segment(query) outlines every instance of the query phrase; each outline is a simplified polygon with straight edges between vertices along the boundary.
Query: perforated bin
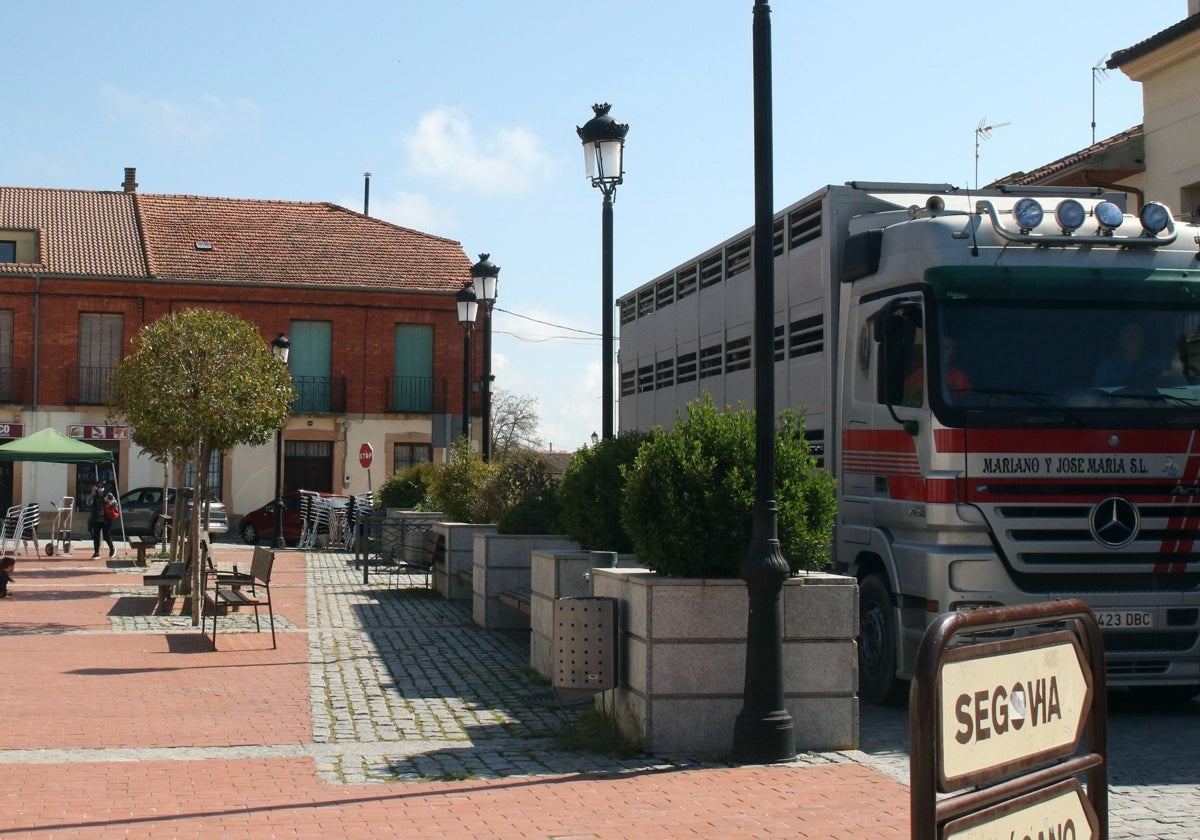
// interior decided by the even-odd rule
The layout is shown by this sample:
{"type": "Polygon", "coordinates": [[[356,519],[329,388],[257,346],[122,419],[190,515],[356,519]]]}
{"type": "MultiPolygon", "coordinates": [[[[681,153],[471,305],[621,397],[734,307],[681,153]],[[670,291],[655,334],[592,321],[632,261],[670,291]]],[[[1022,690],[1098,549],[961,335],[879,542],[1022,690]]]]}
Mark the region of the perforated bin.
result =
{"type": "Polygon", "coordinates": [[[587,690],[597,692],[616,688],[617,616],[617,602],[615,598],[589,597],[558,598],[554,601],[553,686],[557,689],[587,690]]]}

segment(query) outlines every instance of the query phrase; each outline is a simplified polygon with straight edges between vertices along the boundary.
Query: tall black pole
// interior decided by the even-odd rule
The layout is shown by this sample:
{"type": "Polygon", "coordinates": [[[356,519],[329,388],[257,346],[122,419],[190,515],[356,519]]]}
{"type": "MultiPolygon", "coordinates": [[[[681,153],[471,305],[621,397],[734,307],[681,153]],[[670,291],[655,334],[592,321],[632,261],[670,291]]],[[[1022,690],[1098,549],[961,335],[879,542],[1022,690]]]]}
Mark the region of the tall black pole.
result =
{"type": "Polygon", "coordinates": [[[278,548],[287,547],[283,532],[283,502],[282,497],[283,493],[282,464],[282,427],[277,430],[276,441],[275,486],[275,510],[274,515],[275,537],[274,545],[278,548]]]}
{"type": "Polygon", "coordinates": [[[481,382],[482,408],[481,427],[481,454],[483,462],[489,462],[492,453],[491,436],[491,387],[492,375],[491,371],[492,319],[492,302],[485,300],[483,306],[484,311],[483,326],[483,372],[481,382]]]}
{"type": "Polygon", "coordinates": [[[463,367],[463,376],[462,399],[463,435],[469,442],[470,438],[470,370],[471,366],[470,351],[470,327],[464,327],[464,333],[463,354],[464,358],[463,367]]]}
{"type": "Polygon", "coordinates": [[[603,194],[602,225],[602,341],[603,345],[602,374],[602,438],[606,440],[614,438],[613,408],[614,404],[614,322],[613,281],[613,190],[605,190],[603,194]]]}
{"type": "Polygon", "coordinates": [[[755,225],[753,252],[755,272],[754,363],[756,448],[756,502],[754,511],[752,545],[740,568],[749,594],[743,707],[735,722],[732,758],[739,763],[760,763],[788,760],[795,757],[793,723],[785,706],[783,685],[781,592],[789,571],[777,537],[777,506],[774,497],[775,448],[774,333],[773,171],[770,18],[769,3],[759,0],[753,8],[753,50],[755,225]]]}

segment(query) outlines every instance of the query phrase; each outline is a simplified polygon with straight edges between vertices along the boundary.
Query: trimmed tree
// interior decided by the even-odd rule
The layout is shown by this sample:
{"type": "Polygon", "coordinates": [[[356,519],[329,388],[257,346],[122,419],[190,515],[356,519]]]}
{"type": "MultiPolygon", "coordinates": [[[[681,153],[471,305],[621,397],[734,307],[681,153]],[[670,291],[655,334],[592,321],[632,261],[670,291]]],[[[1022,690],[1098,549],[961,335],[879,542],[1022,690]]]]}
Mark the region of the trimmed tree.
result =
{"type": "Polygon", "coordinates": [[[133,352],[117,364],[112,381],[114,397],[109,409],[125,417],[132,429],[132,440],[158,460],[193,461],[196,465],[188,556],[192,572],[192,620],[200,623],[200,566],[197,554],[203,493],[212,452],[224,452],[237,445],[265,445],[286,421],[293,394],[287,366],[271,352],[258,327],[234,315],[215,310],[189,309],[169,314],[142,328],[133,340],[133,352]]]}

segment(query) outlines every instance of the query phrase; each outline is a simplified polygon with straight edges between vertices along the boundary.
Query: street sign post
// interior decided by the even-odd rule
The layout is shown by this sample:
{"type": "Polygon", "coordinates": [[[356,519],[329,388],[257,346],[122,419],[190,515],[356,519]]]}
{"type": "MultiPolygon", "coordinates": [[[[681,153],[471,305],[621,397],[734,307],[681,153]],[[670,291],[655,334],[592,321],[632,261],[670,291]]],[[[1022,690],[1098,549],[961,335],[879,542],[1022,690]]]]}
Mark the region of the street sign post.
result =
{"type": "Polygon", "coordinates": [[[932,622],[918,651],[909,704],[911,757],[911,836],[959,840],[1036,837],[1107,838],[1107,761],[1106,706],[1102,636],[1091,610],[1080,600],[944,613],[932,622]],[[1086,797],[1076,778],[1086,774],[1086,797]]]}
{"type": "Polygon", "coordinates": [[[367,470],[368,484],[368,491],[372,490],[371,475],[370,468],[373,462],[373,448],[369,442],[364,442],[359,449],[359,461],[361,466],[367,470]]]}

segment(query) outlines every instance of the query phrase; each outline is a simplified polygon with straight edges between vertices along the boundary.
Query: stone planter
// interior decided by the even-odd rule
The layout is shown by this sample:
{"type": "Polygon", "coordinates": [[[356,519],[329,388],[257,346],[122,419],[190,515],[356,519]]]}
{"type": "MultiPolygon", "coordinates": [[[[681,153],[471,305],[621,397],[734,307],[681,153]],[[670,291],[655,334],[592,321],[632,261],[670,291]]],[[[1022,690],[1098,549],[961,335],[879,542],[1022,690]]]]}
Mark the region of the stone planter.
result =
{"type": "Polygon", "coordinates": [[[528,598],[531,592],[531,554],[535,551],[578,549],[578,543],[564,536],[548,535],[514,535],[490,533],[475,534],[474,543],[472,576],[473,598],[473,622],[483,629],[529,629],[531,615],[500,602],[501,592],[519,593],[528,598]]]}
{"type": "MultiPolygon", "coordinates": [[[[731,749],[735,719],[742,709],[748,603],[743,581],[665,578],[646,570],[594,569],[592,573],[594,595],[619,600],[619,687],[604,698],[625,735],[642,738],[647,752],[668,757],[725,756],[731,749]]],[[[858,742],[857,661],[857,586],[853,578],[820,573],[804,573],[787,581],[783,593],[783,668],[785,705],[792,717],[797,750],[828,750],[854,748],[858,742]]]]}
{"type": "Polygon", "coordinates": [[[478,524],[441,522],[434,525],[434,530],[443,536],[445,549],[444,563],[434,566],[434,590],[448,600],[472,600],[472,585],[474,538],[476,534],[494,534],[497,527],[493,524],[478,524]]]}
{"type": "Polygon", "coordinates": [[[628,568],[636,565],[636,557],[629,555],[618,556],[611,552],[598,552],[582,550],[540,550],[531,552],[530,666],[547,680],[553,677],[554,603],[556,599],[587,596],[591,594],[590,571],[597,567],[614,567],[614,559],[617,566],[628,568]]]}

